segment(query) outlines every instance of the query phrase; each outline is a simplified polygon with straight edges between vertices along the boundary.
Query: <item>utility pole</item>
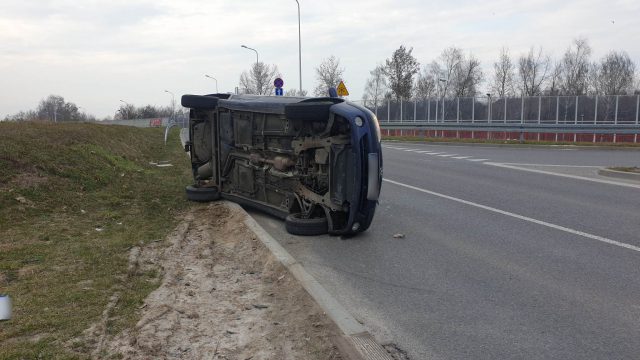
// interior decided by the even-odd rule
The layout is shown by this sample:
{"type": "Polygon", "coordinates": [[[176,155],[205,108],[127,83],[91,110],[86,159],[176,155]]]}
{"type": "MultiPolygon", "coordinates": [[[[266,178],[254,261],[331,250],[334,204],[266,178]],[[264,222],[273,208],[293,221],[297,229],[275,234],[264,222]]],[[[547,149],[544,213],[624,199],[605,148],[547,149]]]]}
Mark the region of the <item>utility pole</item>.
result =
{"type": "Polygon", "coordinates": [[[302,93],[302,83],[301,62],[301,30],[300,9],[300,5],[298,0],[295,0],[297,4],[298,10],[299,40],[299,94],[301,97],[302,93]]]}

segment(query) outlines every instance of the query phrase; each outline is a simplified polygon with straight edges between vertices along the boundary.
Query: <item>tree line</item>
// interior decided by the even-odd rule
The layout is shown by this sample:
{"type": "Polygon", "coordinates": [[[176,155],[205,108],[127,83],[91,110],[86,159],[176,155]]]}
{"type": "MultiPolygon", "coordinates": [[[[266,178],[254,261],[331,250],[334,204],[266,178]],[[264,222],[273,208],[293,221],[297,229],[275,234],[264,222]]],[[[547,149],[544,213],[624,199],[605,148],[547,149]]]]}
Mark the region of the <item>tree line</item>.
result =
{"type": "MultiPolygon", "coordinates": [[[[363,99],[368,101],[424,99],[436,97],[469,97],[487,94],[496,97],[556,95],[628,95],[640,93],[640,80],[637,73],[637,65],[624,50],[612,50],[600,59],[593,59],[591,46],[586,38],[576,38],[559,59],[554,59],[541,47],[531,47],[527,52],[513,56],[508,48],[502,48],[488,72],[484,71],[478,57],[458,47],[448,47],[435,59],[421,66],[412,49],[402,45],[392,53],[390,57],[370,71],[370,75],[365,84],[363,99]]],[[[256,62],[249,71],[243,72],[240,78],[240,93],[268,95],[274,92],[273,80],[281,75],[276,66],[256,62]]],[[[321,61],[315,69],[316,85],[312,95],[325,97],[329,88],[336,87],[342,78],[345,69],[341,67],[339,58],[333,55],[321,61]]],[[[292,89],[285,92],[285,96],[306,96],[308,91],[292,89]]]]}
{"type": "Polygon", "coordinates": [[[103,120],[138,119],[169,117],[173,116],[178,117],[188,115],[185,109],[175,109],[175,103],[165,107],[153,105],[135,106],[136,105],[125,103],[121,104],[113,116],[109,116],[102,119],[97,119],[94,115],[86,113],[81,106],[77,106],[75,103],[65,101],[64,97],[57,95],[51,95],[41,100],[34,110],[21,111],[15,114],[6,116],[4,121],[39,121],[62,122],[91,122],[103,120]]]}
{"type": "Polygon", "coordinates": [[[451,47],[444,50],[437,58],[421,68],[417,58],[411,54],[413,49],[401,46],[393,52],[391,57],[371,71],[365,86],[364,100],[379,101],[385,99],[405,100],[438,97],[470,97],[482,94],[481,89],[485,89],[487,95],[498,97],[557,95],[624,95],[639,94],[640,85],[636,65],[625,51],[611,51],[598,60],[592,60],[592,49],[587,39],[578,37],[566,50],[561,58],[555,60],[540,47],[531,47],[528,52],[513,57],[508,48],[502,48],[488,75],[484,72],[478,59],[471,53],[466,53],[458,47],[451,47]]]}
{"type": "Polygon", "coordinates": [[[41,100],[34,110],[21,111],[15,114],[6,116],[3,120],[8,121],[49,121],[54,122],[77,121],[96,121],[95,116],[88,114],[80,109],[82,108],[71,102],[67,102],[62,96],[56,95],[50,95],[46,98],[41,100]]]}

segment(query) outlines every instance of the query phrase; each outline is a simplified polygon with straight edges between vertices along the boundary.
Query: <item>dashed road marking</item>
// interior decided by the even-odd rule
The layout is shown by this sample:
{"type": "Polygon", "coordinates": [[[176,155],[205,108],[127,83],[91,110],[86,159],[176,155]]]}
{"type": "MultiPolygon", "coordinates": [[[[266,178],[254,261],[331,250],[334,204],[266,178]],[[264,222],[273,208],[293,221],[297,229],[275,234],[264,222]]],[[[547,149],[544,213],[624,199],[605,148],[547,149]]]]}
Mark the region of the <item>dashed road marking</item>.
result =
{"type": "Polygon", "coordinates": [[[458,156],[458,154],[451,154],[438,152],[434,152],[429,150],[425,150],[406,148],[390,147],[386,147],[390,149],[403,151],[408,152],[412,152],[422,154],[442,157],[446,158],[450,158],[460,160],[466,160],[476,162],[488,161],[490,159],[475,159],[470,156],[458,156]]]}

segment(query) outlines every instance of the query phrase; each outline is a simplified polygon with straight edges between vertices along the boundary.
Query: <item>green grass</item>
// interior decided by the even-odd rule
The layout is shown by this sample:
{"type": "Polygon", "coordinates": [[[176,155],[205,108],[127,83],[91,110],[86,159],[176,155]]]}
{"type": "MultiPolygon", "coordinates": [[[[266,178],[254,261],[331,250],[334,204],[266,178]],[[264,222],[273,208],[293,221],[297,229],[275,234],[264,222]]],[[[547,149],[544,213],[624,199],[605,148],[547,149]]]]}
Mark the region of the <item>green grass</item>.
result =
{"type": "Polygon", "coordinates": [[[128,253],[132,246],[164,238],[177,222],[176,218],[188,205],[184,197],[184,185],[190,183],[189,164],[174,130],[167,146],[163,146],[163,129],[147,129],[89,124],[0,123],[0,293],[8,293],[13,299],[13,320],[0,323],[0,359],[42,358],[87,358],[88,348],[81,343],[72,345],[71,341],[98,320],[114,291],[121,294],[108,325],[108,333],[115,333],[137,322],[137,311],[142,301],[158,284],[157,273],[127,273],[128,253]],[[148,163],[168,159],[175,167],[159,168],[148,163]]]}
{"type": "Polygon", "coordinates": [[[640,148],[640,143],[604,143],[600,142],[596,143],[590,142],[563,142],[541,141],[525,141],[521,142],[518,140],[500,140],[478,139],[470,139],[466,138],[462,139],[450,138],[433,138],[425,137],[403,136],[383,136],[382,139],[385,140],[409,142],[445,143],[471,143],[490,144],[527,145],[541,145],[545,146],[552,145],[566,145],[583,146],[606,147],[614,147],[618,148],[625,147],[631,147],[640,148]]]}

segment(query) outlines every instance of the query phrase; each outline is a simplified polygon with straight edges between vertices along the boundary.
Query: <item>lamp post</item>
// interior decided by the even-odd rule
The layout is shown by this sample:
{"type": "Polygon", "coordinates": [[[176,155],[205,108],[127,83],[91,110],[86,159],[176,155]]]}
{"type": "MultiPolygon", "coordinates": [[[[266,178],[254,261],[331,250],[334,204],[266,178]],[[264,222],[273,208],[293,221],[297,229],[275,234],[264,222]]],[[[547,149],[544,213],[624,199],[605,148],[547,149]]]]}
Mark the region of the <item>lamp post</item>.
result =
{"type": "Polygon", "coordinates": [[[252,48],[248,47],[245,45],[241,45],[242,48],[248,49],[254,51],[256,54],[256,66],[259,62],[259,58],[258,51],[252,48]]]}
{"type": "Polygon", "coordinates": [[[299,42],[299,94],[301,97],[302,93],[302,85],[301,64],[301,30],[300,9],[300,5],[298,0],[295,0],[297,4],[298,12],[299,42]]]}
{"type": "Polygon", "coordinates": [[[213,79],[215,81],[216,85],[216,93],[218,93],[218,83],[217,79],[209,75],[205,74],[204,76],[207,78],[213,79]]]}
{"type": "Polygon", "coordinates": [[[488,103],[488,121],[490,124],[491,120],[491,94],[489,93],[487,93],[488,103]]]}
{"type": "Polygon", "coordinates": [[[172,95],[172,110],[170,119],[175,121],[175,95],[173,92],[166,90],[163,91],[166,93],[168,93],[172,95]]]}
{"type": "MultiPolygon", "coordinates": [[[[130,106],[130,104],[123,100],[118,100],[121,102],[127,105],[128,106],[130,106]]],[[[127,107],[126,115],[127,119],[128,119],[130,115],[127,107]]]]}

